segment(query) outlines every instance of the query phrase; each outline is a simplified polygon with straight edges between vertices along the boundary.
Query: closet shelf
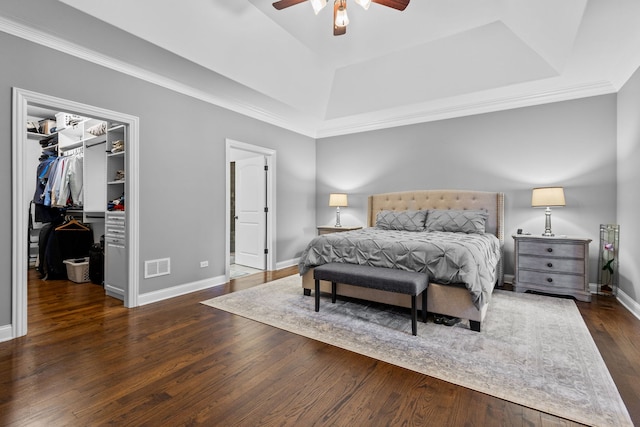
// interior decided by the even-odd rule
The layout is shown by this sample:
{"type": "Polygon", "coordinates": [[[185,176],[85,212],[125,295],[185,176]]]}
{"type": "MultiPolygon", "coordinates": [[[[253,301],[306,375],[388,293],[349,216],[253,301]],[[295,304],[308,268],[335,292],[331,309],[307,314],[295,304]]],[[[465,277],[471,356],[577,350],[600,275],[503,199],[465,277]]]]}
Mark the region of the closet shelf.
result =
{"type": "Polygon", "coordinates": [[[122,151],[114,153],[108,152],[107,157],[111,157],[124,156],[125,152],[123,151],[122,151]]]}
{"type": "Polygon", "coordinates": [[[58,133],[56,132],[48,134],[44,134],[33,132],[27,132],[27,137],[28,139],[32,139],[39,140],[48,138],[56,135],[58,133]]]}
{"type": "Polygon", "coordinates": [[[125,180],[120,180],[116,181],[111,181],[107,182],[108,185],[112,185],[123,184],[125,183],[125,180]]]}
{"type": "Polygon", "coordinates": [[[83,145],[83,141],[76,141],[78,142],[70,143],[69,143],[63,146],[59,146],[60,151],[62,151],[62,152],[70,150],[84,146],[83,145]]]}

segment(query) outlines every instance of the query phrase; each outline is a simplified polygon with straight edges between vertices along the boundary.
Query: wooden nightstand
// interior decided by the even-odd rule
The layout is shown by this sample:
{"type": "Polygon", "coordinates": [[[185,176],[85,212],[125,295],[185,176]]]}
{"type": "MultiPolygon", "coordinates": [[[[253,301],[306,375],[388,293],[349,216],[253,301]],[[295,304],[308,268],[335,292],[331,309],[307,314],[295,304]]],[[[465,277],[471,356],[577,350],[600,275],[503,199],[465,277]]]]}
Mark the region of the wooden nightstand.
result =
{"type": "Polygon", "coordinates": [[[328,234],[338,232],[343,232],[357,230],[362,229],[362,227],[360,226],[343,226],[339,227],[333,226],[317,226],[318,234],[319,235],[328,234]]]}
{"type": "Polygon", "coordinates": [[[591,296],[589,289],[588,271],[589,245],[592,239],[573,237],[548,237],[525,235],[513,235],[515,246],[515,260],[514,291],[519,292],[530,290],[551,294],[572,296],[581,301],[590,302],[591,296]]]}

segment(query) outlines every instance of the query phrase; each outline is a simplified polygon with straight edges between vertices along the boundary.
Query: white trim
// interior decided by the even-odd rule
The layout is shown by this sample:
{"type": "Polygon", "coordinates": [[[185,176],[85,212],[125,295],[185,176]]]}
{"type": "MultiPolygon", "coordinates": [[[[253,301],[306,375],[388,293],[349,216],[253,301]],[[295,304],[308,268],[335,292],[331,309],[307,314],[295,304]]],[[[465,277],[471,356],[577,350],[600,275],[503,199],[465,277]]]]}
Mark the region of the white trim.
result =
{"type": "Polygon", "coordinates": [[[300,258],[296,258],[279,262],[276,263],[276,270],[279,270],[293,266],[297,266],[299,262],[300,258]]]}
{"type": "MultiPolygon", "coordinates": [[[[617,292],[615,297],[618,301],[624,307],[637,318],[640,320],[640,304],[619,288],[618,287],[617,292]]],[[[598,291],[598,283],[589,283],[589,287],[590,293],[597,297],[598,291]]],[[[613,298],[610,296],[603,296],[603,298],[613,298]]]]}
{"type": "Polygon", "coordinates": [[[617,298],[620,303],[628,310],[638,319],[640,320],[640,304],[637,302],[627,294],[618,288],[617,298]]]}
{"type": "Polygon", "coordinates": [[[27,115],[27,96],[21,91],[14,87],[13,92],[12,154],[12,237],[11,256],[13,269],[12,274],[12,338],[27,335],[27,270],[28,262],[26,249],[28,244],[26,235],[28,214],[26,206],[23,206],[24,196],[24,148],[26,144],[26,132],[22,131],[27,115]]]}
{"type": "Polygon", "coordinates": [[[616,88],[610,83],[605,81],[595,81],[551,91],[536,92],[478,100],[473,94],[467,96],[414,105],[355,116],[349,116],[344,119],[337,119],[325,122],[325,126],[316,132],[316,138],[322,138],[409,125],[453,118],[513,109],[608,94],[617,92],[616,88]]]}
{"type": "Polygon", "coordinates": [[[274,271],[276,255],[275,253],[276,219],[276,151],[263,147],[233,140],[227,138],[225,141],[225,275],[227,282],[230,277],[230,220],[229,216],[230,208],[230,172],[231,150],[239,150],[264,155],[266,159],[266,163],[269,169],[267,176],[267,206],[269,209],[269,215],[267,215],[267,248],[268,252],[267,256],[266,267],[267,271],[274,271]]]}
{"type": "Polygon", "coordinates": [[[144,305],[157,302],[179,296],[206,289],[223,285],[228,281],[224,275],[202,280],[175,286],[168,288],[142,294],[140,294],[138,300],[140,305],[144,305]]]}
{"type": "Polygon", "coordinates": [[[249,103],[243,102],[236,98],[230,99],[220,97],[159,74],[103,54],[39,30],[0,16],[0,31],[4,32],[93,63],[165,88],[244,115],[294,132],[313,137],[314,131],[309,128],[305,128],[289,118],[249,103]]]}
{"type": "Polygon", "coordinates": [[[13,329],[12,325],[3,325],[5,326],[0,326],[0,342],[2,342],[10,340],[14,338],[13,329]]]}
{"type": "Polygon", "coordinates": [[[362,114],[326,121],[310,119],[304,124],[297,109],[287,113],[283,110],[279,113],[249,102],[230,97],[224,98],[196,88],[175,80],[111,57],[9,19],[0,16],[0,30],[7,33],[154,84],[165,88],[279,127],[316,139],[363,132],[505,110],[607,94],[616,93],[619,89],[610,82],[601,80],[587,82],[552,90],[529,90],[524,93],[508,96],[473,94],[362,114]],[[310,123],[317,123],[316,127],[310,123]]]}
{"type": "Polygon", "coordinates": [[[124,297],[124,306],[129,307],[138,306],[139,278],[139,159],[139,118],[121,113],[39,93],[14,87],[12,91],[13,98],[12,145],[12,316],[12,334],[14,338],[25,335],[27,331],[27,269],[28,265],[27,252],[28,243],[26,235],[28,214],[28,207],[23,205],[25,198],[24,168],[24,147],[26,143],[26,132],[24,128],[27,118],[27,106],[31,104],[92,117],[125,123],[129,130],[129,141],[127,147],[127,179],[126,183],[127,205],[126,215],[128,259],[128,288],[124,297]]]}
{"type": "Polygon", "coordinates": [[[504,278],[503,281],[505,284],[509,284],[512,285],[514,280],[514,275],[512,274],[504,274],[504,278]]]}

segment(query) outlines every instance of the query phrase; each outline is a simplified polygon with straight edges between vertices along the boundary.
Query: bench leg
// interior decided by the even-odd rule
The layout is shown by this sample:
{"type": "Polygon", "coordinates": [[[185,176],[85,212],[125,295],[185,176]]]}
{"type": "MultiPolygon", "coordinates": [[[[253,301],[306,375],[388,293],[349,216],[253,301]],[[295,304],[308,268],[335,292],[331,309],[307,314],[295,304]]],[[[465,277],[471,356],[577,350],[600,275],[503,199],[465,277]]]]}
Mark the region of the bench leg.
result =
{"type": "Polygon", "coordinates": [[[317,278],[315,281],[315,296],[314,294],[315,300],[315,311],[318,312],[319,312],[320,295],[320,282],[317,278]]]}
{"type": "Polygon", "coordinates": [[[337,287],[336,282],[332,282],[332,303],[335,303],[336,301],[336,295],[337,287]]]}
{"type": "Polygon", "coordinates": [[[415,295],[411,295],[411,315],[412,329],[412,333],[415,337],[417,334],[417,312],[416,301],[416,297],[415,295]]]}
{"type": "Polygon", "coordinates": [[[425,323],[427,323],[427,289],[425,289],[422,293],[422,321],[425,323]]]}
{"type": "Polygon", "coordinates": [[[310,296],[311,294],[311,289],[304,288],[303,292],[305,296],[310,296]]]}
{"type": "Polygon", "coordinates": [[[477,321],[470,320],[469,322],[470,324],[470,328],[472,331],[479,332],[481,331],[481,322],[477,321]]]}

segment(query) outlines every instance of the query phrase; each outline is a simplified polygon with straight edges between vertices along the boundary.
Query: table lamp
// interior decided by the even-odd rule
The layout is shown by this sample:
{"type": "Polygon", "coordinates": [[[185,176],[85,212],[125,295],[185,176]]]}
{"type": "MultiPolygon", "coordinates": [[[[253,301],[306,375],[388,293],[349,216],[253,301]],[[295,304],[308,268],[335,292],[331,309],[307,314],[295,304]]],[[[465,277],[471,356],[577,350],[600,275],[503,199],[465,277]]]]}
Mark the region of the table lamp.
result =
{"type": "Polygon", "coordinates": [[[330,194],[329,203],[329,207],[336,207],[336,222],[335,227],[341,227],[340,220],[340,207],[344,207],[348,206],[347,194],[337,193],[330,194]]]}
{"type": "Polygon", "coordinates": [[[554,236],[551,227],[551,207],[560,207],[565,206],[565,199],[563,189],[563,187],[541,187],[537,188],[534,188],[532,192],[532,199],[531,203],[532,207],[546,207],[545,216],[545,231],[542,235],[547,237],[554,236]]]}

